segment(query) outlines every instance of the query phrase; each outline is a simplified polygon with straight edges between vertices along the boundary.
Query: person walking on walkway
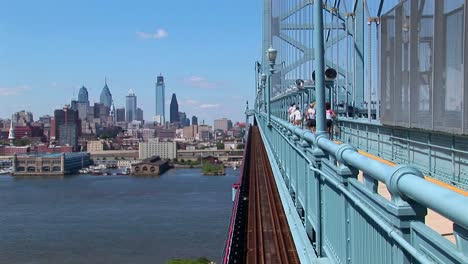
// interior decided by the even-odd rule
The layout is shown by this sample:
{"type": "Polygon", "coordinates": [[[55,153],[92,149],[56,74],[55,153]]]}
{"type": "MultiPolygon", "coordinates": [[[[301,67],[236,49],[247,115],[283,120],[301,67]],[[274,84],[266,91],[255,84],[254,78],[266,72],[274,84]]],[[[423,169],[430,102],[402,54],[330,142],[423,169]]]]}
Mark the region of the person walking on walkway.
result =
{"type": "Polygon", "coordinates": [[[311,102],[306,111],[306,119],[305,117],[307,127],[314,133],[315,133],[316,121],[316,117],[315,102],[311,102]]]}
{"type": "Polygon", "coordinates": [[[302,116],[299,106],[296,106],[296,108],[294,112],[293,111],[294,120],[294,124],[297,126],[301,126],[302,120],[302,116]]]}
{"type": "Polygon", "coordinates": [[[292,103],[288,109],[288,119],[290,123],[294,123],[294,118],[293,114],[296,108],[296,107],[295,103],[292,103]]]}
{"type": "Polygon", "coordinates": [[[326,102],[325,106],[326,112],[326,119],[327,129],[327,133],[331,135],[331,129],[333,124],[333,120],[334,120],[336,116],[335,112],[331,109],[331,106],[329,102],[326,102]]]}

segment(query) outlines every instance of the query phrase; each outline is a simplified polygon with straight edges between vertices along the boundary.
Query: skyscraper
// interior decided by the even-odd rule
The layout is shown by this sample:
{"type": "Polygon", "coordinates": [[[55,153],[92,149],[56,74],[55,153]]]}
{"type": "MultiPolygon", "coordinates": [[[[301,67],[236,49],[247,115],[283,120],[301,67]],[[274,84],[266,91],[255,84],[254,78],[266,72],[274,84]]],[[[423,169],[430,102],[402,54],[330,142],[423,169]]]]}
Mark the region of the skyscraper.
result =
{"type": "Polygon", "coordinates": [[[112,101],[112,95],[107,85],[107,81],[105,79],[105,85],[102,90],[100,97],[100,103],[104,105],[109,108],[111,107],[112,101]]]}
{"type": "Polygon", "coordinates": [[[136,119],[137,98],[132,89],[131,90],[130,88],[129,93],[126,97],[126,121],[129,122],[130,122],[136,119]]]}
{"type": "Polygon", "coordinates": [[[78,98],[78,100],[76,104],[76,110],[77,108],[79,114],[79,118],[83,121],[85,121],[87,118],[89,106],[89,99],[88,92],[86,87],[82,86],[79,91],[78,98]]]}
{"type": "Polygon", "coordinates": [[[186,113],[184,112],[179,112],[179,120],[180,124],[182,127],[185,126],[186,113]]]}
{"type": "Polygon", "coordinates": [[[198,118],[196,116],[192,116],[192,125],[198,125],[198,118]]]}
{"type": "Polygon", "coordinates": [[[78,111],[72,109],[66,106],[62,109],[58,109],[54,111],[54,120],[53,127],[50,128],[54,130],[55,139],[58,139],[58,143],[63,146],[68,145],[72,146],[72,147],[76,148],[78,143],[78,137],[80,136],[81,126],[81,121],[78,115],[78,111]]]}
{"type": "Polygon", "coordinates": [[[119,122],[124,122],[125,120],[125,108],[117,108],[116,113],[116,121],[119,122]]]}
{"type": "Polygon", "coordinates": [[[177,100],[176,95],[174,92],[172,95],[170,106],[170,123],[180,122],[179,115],[179,109],[177,100]]]}
{"type": "Polygon", "coordinates": [[[88,92],[86,87],[82,86],[79,91],[78,98],[78,102],[88,102],[89,104],[89,99],[88,92]]]}
{"type": "Polygon", "coordinates": [[[165,90],[164,77],[160,74],[157,78],[157,80],[155,90],[155,116],[154,121],[155,121],[160,124],[164,124],[165,120],[165,90]]]}
{"type": "Polygon", "coordinates": [[[135,119],[138,121],[143,121],[143,110],[141,108],[137,108],[136,110],[135,119]]]}

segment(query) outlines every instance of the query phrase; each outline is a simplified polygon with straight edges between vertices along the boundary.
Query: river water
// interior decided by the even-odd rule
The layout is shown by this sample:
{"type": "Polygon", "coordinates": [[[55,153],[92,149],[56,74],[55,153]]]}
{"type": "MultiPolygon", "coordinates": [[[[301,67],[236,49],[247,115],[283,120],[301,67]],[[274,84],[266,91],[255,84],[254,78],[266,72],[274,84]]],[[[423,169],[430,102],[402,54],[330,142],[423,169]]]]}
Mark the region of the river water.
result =
{"type": "Polygon", "coordinates": [[[172,169],[160,177],[150,178],[137,178],[129,176],[100,176],[84,175],[55,179],[17,179],[7,176],[0,177],[0,263],[114,263],[164,263],[171,258],[197,258],[202,256],[220,262],[226,238],[232,208],[231,195],[231,184],[236,181],[239,170],[226,169],[226,176],[202,176],[200,169],[172,169]]]}

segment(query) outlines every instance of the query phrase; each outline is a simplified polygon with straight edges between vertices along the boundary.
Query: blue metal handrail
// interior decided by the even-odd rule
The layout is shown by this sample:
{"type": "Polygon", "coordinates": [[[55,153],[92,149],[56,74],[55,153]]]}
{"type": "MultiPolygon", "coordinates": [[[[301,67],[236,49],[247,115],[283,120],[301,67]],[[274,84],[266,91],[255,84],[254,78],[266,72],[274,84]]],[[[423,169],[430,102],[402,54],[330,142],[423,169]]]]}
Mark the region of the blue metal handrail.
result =
{"type": "Polygon", "coordinates": [[[338,144],[330,140],[325,136],[317,136],[310,131],[298,127],[284,121],[279,118],[272,116],[271,120],[292,133],[301,139],[306,141],[310,144],[323,150],[345,164],[362,171],[373,178],[386,184],[392,196],[392,200],[398,203],[400,199],[405,200],[410,199],[443,215],[458,224],[468,229],[468,198],[455,192],[437,185],[424,179],[422,173],[412,166],[401,166],[393,167],[365,156],[357,152],[355,148],[347,144],[338,144]]]}

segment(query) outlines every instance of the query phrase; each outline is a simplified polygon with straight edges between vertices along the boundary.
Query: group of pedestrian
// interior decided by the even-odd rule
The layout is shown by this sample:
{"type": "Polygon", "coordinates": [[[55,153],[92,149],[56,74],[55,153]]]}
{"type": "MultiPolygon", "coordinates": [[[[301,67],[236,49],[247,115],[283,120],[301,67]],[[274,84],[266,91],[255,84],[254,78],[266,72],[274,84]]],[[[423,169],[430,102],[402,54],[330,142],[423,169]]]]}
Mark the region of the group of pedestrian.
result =
{"type": "MultiPolygon", "coordinates": [[[[300,107],[293,102],[288,109],[288,116],[289,122],[297,126],[301,126],[303,121],[307,127],[315,134],[316,128],[316,116],[315,101],[309,104],[306,109],[303,116],[300,110],[300,107]]],[[[334,120],[336,116],[335,112],[331,108],[330,102],[326,102],[325,106],[326,114],[327,133],[331,134],[331,129],[333,124],[333,120],[334,120]]]]}

